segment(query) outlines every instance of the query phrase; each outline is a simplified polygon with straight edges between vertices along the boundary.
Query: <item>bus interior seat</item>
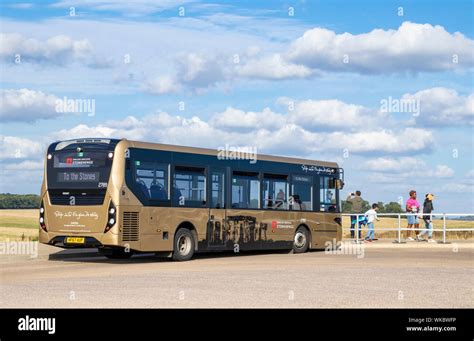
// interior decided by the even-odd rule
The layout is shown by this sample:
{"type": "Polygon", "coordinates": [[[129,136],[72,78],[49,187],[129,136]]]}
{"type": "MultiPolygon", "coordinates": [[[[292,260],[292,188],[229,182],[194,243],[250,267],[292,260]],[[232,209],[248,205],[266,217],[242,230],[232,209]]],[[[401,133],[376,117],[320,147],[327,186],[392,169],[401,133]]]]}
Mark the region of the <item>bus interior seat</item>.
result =
{"type": "Polygon", "coordinates": [[[143,193],[147,199],[150,198],[150,193],[147,186],[146,185],[143,181],[144,180],[137,180],[137,184],[139,187],[141,192],[143,192],[143,193]]]}
{"type": "Polygon", "coordinates": [[[174,202],[179,202],[182,195],[181,191],[176,187],[173,187],[173,198],[174,202]]]}
{"type": "Polygon", "coordinates": [[[157,183],[150,185],[150,191],[151,197],[152,199],[165,200],[167,199],[167,193],[166,191],[161,184],[157,183]]]}

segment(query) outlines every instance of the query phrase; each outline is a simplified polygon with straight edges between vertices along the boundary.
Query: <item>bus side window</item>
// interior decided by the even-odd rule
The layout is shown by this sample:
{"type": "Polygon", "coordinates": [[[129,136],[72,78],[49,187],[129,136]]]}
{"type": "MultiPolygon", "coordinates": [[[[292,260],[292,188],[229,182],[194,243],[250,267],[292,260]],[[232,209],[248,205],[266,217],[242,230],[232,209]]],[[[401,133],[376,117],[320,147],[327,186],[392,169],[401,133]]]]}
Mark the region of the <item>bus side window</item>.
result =
{"type": "Polygon", "coordinates": [[[293,205],[291,205],[291,210],[300,210],[307,211],[305,210],[313,211],[313,187],[312,183],[313,179],[312,176],[300,175],[292,175],[292,189],[293,205]]]}
{"type": "Polygon", "coordinates": [[[147,199],[164,200],[168,200],[168,165],[166,164],[150,162],[141,162],[135,162],[135,177],[136,187],[141,194],[147,199]]]}
{"type": "Polygon", "coordinates": [[[225,171],[212,171],[211,174],[211,208],[225,208],[225,190],[224,192],[225,184],[225,171]]]}
{"type": "Polygon", "coordinates": [[[173,184],[174,193],[173,198],[173,206],[198,207],[206,207],[206,178],[204,168],[189,167],[183,166],[176,166],[174,175],[173,184]]]}
{"type": "Polygon", "coordinates": [[[263,209],[287,210],[288,208],[289,201],[288,180],[288,176],[286,175],[264,174],[262,191],[263,203],[263,209]]]}
{"type": "Polygon", "coordinates": [[[321,211],[335,212],[337,207],[336,196],[335,180],[333,178],[325,176],[320,176],[320,203],[321,211]]]}
{"type": "Polygon", "coordinates": [[[231,192],[232,190],[232,199],[231,208],[237,209],[250,208],[260,208],[259,191],[259,184],[258,173],[251,173],[235,171],[233,172],[231,192]]]}

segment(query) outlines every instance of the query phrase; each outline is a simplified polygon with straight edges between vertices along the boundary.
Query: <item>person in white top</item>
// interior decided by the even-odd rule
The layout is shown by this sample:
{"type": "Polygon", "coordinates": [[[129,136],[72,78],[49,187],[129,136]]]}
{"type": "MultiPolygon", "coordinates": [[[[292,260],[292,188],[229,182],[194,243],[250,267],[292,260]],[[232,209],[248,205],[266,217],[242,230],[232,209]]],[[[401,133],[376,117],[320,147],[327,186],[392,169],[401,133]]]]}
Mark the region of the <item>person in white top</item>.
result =
{"type": "Polygon", "coordinates": [[[373,203],[375,204],[372,204],[372,208],[368,210],[365,214],[366,217],[367,215],[368,223],[368,231],[366,236],[365,239],[366,242],[372,242],[375,237],[374,232],[374,222],[375,220],[379,221],[380,220],[377,216],[377,212],[379,208],[377,204],[373,203]]]}

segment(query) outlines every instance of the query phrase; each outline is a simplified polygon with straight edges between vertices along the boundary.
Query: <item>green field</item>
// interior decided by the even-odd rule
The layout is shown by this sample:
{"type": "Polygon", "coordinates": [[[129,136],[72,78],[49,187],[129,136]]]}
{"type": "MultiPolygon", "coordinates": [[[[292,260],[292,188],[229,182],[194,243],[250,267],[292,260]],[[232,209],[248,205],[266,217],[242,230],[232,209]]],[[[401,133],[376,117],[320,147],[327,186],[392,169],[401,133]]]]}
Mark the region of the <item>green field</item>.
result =
{"type": "Polygon", "coordinates": [[[29,240],[31,241],[38,240],[38,233],[39,223],[38,225],[39,214],[38,209],[22,209],[14,210],[2,209],[0,212],[0,241],[13,240],[29,240]]]}
{"type": "MultiPolygon", "coordinates": [[[[29,209],[9,210],[5,209],[0,211],[0,241],[11,240],[38,240],[38,220],[39,214],[37,209],[29,209]]],[[[398,228],[398,220],[395,218],[381,218],[381,221],[375,223],[375,232],[377,237],[382,238],[397,238],[397,231],[382,231],[377,229],[384,228],[398,228]]],[[[446,220],[447,229],[474,228],[474,221],[446,220]]],[[[473,237],[473,232],[458,232],[455,231],[447,233],[447,240],[467,239],[473,237]]],[[[434,221],[434,229],[442,229],[443,225],[443,221],[438,219],[434,221]]],[[[350,225],[349,217],[343,216],[343,226],[347,229],[350,225]]],[[[435,232],[433,236],[437,239],[442,239],[442,232],[435,232]]],[[[346,239],[350,236],[349,230],[345,229],[343,234],[346,239]]],[[[401,224],[402,228],[406,227],[406,219],[401,218],[401,224]]],[[[406,233],[402,230],[402,239],[406,233]]],[[[367,230],[362,230],[364,236],[367,230]]],[[[420,226],[424,226],[422,220],[420,226]]]]}

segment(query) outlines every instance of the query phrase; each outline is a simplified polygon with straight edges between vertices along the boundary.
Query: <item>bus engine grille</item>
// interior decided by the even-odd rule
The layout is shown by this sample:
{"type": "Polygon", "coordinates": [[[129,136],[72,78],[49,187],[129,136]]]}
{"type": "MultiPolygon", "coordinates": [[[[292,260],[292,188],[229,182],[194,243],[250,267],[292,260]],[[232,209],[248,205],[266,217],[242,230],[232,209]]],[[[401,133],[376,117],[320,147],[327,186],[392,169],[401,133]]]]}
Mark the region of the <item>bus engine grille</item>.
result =
{"type": "Polygon", "coordinates": [[[137,212],[124,212],[123,214],[122,227],[122,241],[138,241],[139,239],[139,213],[137,212]]]}

